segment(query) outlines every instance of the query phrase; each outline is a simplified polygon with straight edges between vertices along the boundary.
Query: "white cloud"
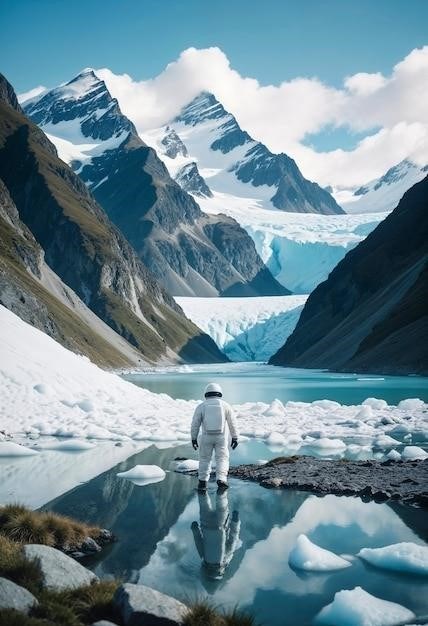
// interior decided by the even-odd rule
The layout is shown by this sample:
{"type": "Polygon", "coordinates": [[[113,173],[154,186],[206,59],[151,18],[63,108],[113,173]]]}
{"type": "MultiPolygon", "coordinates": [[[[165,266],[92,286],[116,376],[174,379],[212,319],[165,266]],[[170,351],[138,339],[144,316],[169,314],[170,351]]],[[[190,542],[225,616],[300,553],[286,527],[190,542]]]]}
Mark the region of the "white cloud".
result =
{"type": "Polygon", "coordinates": [[[27,91],[17,95],[18,100],[21,104],[27,101],[40,95],[48,89],[44,86],[41,85],[27,91]]]}
{"type": "Polygon", "coordinates": [[[276,153],[283,151],[295,158],[305,176],[324,185],[343,186],[358,185],[383,174],[389,168],[407,156],[422,164],[428,163],[428,46],[414,50],[394,67],[390,76],[361,72],[346,78],[340,89],[325,84],[315,78],[298,78],[284,82],[277,86],[260,84],[257,80],[242,76],[232,68],[226,55],[217,47],[199,50],[192,47],[186,50],[160,74],[153,79],[137,82],[128,75],[116,75],[107,69],[98,70],[97,74],[105,80],[112,94],[117,97],[124,113],[132,119],[140,132],[162,125],[176,115],[184,105],[203,90],[211,91],[236,118],[242,127],[276,153]],[[350,131],[370,133],[351,151],[339,149],[328,152],[318,152],[304,143],[308,135],[320,132],[327,127],[347,127],[350,131]]]}

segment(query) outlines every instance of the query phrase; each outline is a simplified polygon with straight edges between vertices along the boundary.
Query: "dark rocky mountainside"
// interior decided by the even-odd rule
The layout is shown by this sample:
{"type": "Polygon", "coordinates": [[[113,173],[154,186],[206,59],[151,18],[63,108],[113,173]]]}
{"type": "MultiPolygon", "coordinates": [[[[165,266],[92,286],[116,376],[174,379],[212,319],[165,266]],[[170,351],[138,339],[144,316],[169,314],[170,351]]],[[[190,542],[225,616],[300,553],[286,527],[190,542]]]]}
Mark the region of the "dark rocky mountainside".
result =
{"type": "MultiPolygon", "coordinates": [[[[27,114],[54,137],[65,139],[75,146],[76,156],[70,160],[70,164],[83,180],[112,220],[119,228],[157,279],[174,295],[275,295],[289,293],[273,277],[263,264],[249,235],[232,219],[222,216],[211,217],[203,214],[194,199],[171,178],[166,167],[153,150],[140,139],[133,125],[121,112],[116,100],[111,97],[103,81],[99,80],[93,71],[87,70],[65,85],[48,92],[25,109],[27,114]],[[77,146],[85,142],[95,144],[86,155],[78,154],[77,146]],[[235,244],[229,245],[234,238],[235,244]]],[[[167,137],[165,147],[171,154],[183,154],[184,145],[171,130],[167,137]]]]}
{"type": "Polygon", "coordinates": [[[223,106],[211,93],[203,92],[184,108],[178,117],[170,124],[181,123],[187,126],[200,127],[208,123],[205,139],[206,144],[205,148],[220,152],[225,155],[234,154],[233,150],[238,149],[231,162],[225,158],[225,168],[234,174],[239,181],[257,187],[266,185],[272,188],[271,203],[278,209],[291,212],[309,212],[327,214],[340,214],[344,212],[331,195],[317,184],[304,178],[294,160],[285,154],[274,154],[262,143],[254,140],[247,132],[242,130],[234,116],[225,110],[223,106]]]}
{"type": "MultiPolygon", "coordinates": [[[[85,305],[128,343],[129,351],[138,350],[142,360],[149,362],[182,360],[207,362],[225,360],[214,342],[185,317],[181,309],[144,266],[123,236],[113,225],[82,182],[65,163],[58,159],[56,149],[40,129],[23,115],[10,97],[12,87],[0,76],[1,93],[9,95],[6,101],[0,101],[0,177],[4,181],[3,196],[2,228],[8,231],[8,244],[2,246],[3,266],[14,264],[25,278],[38,279],[41,257],[60,281],[76,294],[85,305]]],[[[11,287],[15,284],[13,275],[9,278],[11,287]]],[[[36,296],[33,283],[28,289],[36,296]]],[[[116,361],[114,353],[106,362],[116,361]]],[[[45,318],[45,330],[49,331],[49,323],[45,318]]],[[[82,345],[83,339],[79,338],[78,343],[82,345]]]]}
{"type": "Polygon", "coordinates": [[[407,191],[394,211],[362,242],[339,263],[326,281],[318,286],[308,299],[296,328],[285,344],[271,359],[272,364],[296,367],[327,368],[338,370],[397,374],[428,373],[428,176],[407,191]]]}
{"type": "Polygon", "coordinates": [[[0,304],[9,309],[28,323],[48,334],[67,348],[90,357],[92,361],[106,366],[125,367],[138,362],[141,355],[99,320],[91,312],[71,289],[67,287],[45,262],[43,250],[24,223],[20,220],[18,212],[4,184],[0,178],[0,304]]]}

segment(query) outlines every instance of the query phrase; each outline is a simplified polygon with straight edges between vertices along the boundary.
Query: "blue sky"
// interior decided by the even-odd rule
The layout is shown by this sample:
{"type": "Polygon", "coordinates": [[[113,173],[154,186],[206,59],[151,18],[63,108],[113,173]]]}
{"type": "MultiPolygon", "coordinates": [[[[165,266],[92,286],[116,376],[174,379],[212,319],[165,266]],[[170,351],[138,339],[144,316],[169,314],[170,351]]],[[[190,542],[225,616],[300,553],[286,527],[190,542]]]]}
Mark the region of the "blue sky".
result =
{"type": "Polygon", "coordinates": [[[393,65],[411,50],[427,42],[428,4],[425,0],[226,0],[13,0],[2,0],[0,4],[0,20],[3,25],[0,46],[1,69],[19,91],[25,91],[38,84],[52,86],[67,79],[84,67],[108,67],[117,73],[127,72],[137,79],[149,78],[157,74],[185,48],[218,46],[226,53],[233,67],[243,75],[255,77],[263,84],[274,84],[298,76],[316,77],[338,87],[346,76],[360,71],[389,73],[393,65]]]}
{"type": "MultiPolygon", "coordinates": [[[[403,111],[400,88],[412,94],[421,91],[427,79],[428,54],[420,53],[421,60],[411,59],[395,82],[396,90],[391,97],[392,84],[374,90],[372,98],[361,93],[349,100],[346,112],[328,114],[334,103],[328,89],[344,90],[344,79],[359,72],[380,73],[388,81],[395,66],[416,49],[428,44],[428,0],[139,0],[0,0],[0,19],[3,26],[0,42],[1,70],[20,94],[38,85],[51,87],[70,79],[84,67],[109,68],[115,75],[127,73],[136,81],[146,81],[158,75],[186,49],[216,47],[224,53],[226,61],[242,77],[256,78],[259,84],[276,86],[299,77],[313,79],[308,89],[296,95],[290,118],[289,100],[278,92],[272,115],[264,106],[272,104],[268,97],[253,103],[245,102],[231,74],[223,66],[222,71],[230,87],[217,82],[212,88],[249,131],[276,151],[286,151],[303,165],[309,176],[321,181],[327,178],[322,168],[314,165],[316,155],[340,148],[360,156],[359,166],[350,163],[345,153],[341,171],[360,171],[363,182],[367,147],[359,148],[362,138],[379,132],[376,155],[370,160],[373,175],[416,150],[419,130],[410,126],[415,122],[425,123],[425,105],[416,105],[426,99],[423,94],[414,98],[414,110],[408,97],[403,111]],[[389,133],[391,145],[402,147],[393,151],[380,141],[389,133]],[[326,89],[322,97],[314,79],[318,79],[326,89]],[[259,112],[255,115],[246,110],[252,104],[259,112]],[[260,110],[265,112],[265,123],[260,123],[260,110]],[[399,122],[409,125],[407,129],[400,127],[399,122]],[[295,124],[296,133],[287,131],[295,124]]],[[[129,114],[144,110],[146,84],[141,90],[141,103],[126,103],[126,89],[115,92],[123,110],[129,114]]],[[[211,65],[202,63],[202,51],[194,74],[210,74],[211,65]]],[[[176,86],[172,84],[171,89],[162,99],[178,97],[176,86]]],[[[338,169],[337,155],[328,170],[338,169]]],[[[187,69],[188,80],[195,79],[187,69]]],[[[217,54],[214,61],[221,64],[217,54]]]]}

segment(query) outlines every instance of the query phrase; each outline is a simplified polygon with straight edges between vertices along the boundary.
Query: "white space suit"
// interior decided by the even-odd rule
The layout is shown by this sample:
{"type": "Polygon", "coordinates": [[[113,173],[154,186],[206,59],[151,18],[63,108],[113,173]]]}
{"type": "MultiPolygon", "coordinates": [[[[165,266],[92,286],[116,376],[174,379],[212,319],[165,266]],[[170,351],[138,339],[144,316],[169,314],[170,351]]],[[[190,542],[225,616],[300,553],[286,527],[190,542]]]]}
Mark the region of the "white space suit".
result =
{"type": "Polygon", "coordinates": [[[229,438],[238,439],[238,433],[232,407],[219,397],[207,397],[202,403],[197,406],[192,420],[191,431],[191,440],[197,440],[200,432],[199,443],[199,481],[208,481],[211,468],[212,455],[215,450],[216,468],[216,480],[226,483],[229,469],[229,438]]]}

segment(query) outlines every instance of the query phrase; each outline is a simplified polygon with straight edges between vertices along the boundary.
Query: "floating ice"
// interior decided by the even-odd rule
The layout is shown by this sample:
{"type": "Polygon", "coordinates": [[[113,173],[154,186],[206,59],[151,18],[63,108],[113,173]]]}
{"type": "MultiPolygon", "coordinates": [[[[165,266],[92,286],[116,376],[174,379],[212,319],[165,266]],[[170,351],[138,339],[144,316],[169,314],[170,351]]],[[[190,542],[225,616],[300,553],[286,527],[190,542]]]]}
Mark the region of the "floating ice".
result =
{"type": "Polygon", "coordinates": [[[400,444],[400,442],[393,438],[388,435],[382,435],[378,437],[377,437],[374,443],[374,447],[378,449],[386,449],[401,445],[400,444]]]}
{"type": "Polygon", "coordinates": [[[281,433],[275,432],[271,432],[265,440],[268,445],[275,446],[284,446],[286,443],[286,439],[281,433]]]}
{"type": "Polygon", "coordinates": [[[327,624],[330,626],[396,626],[407,622],[415,618],[414,613],[406,608],[396,603],[380,599],[368,593],[360,587],[357,587],[352,590],[343,590],[336,593],[333,602],[322,609],[316,619],[316,623],[321,624],[327,624]]]}
{"type": "Polygon", "coordinates": [[[386,455],[389,460],[393,460],[396,461],[401,460],[401,454],[395,450],[393,449],[386,455]]]}
{"type": "Polygon", "coordinates": [[[39,453],[36,450],[28,448],[24,446],[8,441],[0,441],[0,457],[18,457],[31,456],[39,453]]]}
{"type": "Polygon", "coordinates": [[[367,398],[367,399],[363,401],[362,405],[365,406],[369,406],[373,409],[378,410],[386,408],[388,406],[386,401],[382,399],[372,398],[367,398]]]}
{"type": "Polygon", "coordinates": [[[399,402],[398,407],[400,409],[404,411],[416,411],[421,409],[424,408],[424,402],[420,399],[416,398],[412,398],[410,399],[406,399],[399,402]]]}
{"type": "Polygon", "coordinates": [[[163,469],[155,465],[137,465],[132,468],[124,472],[120,472],[116,475],[121,478],[125,478],[132,481],[135,485],[142,486],[155,483],[160,482],[164,479],[166,475],[163,469]]]}
{"type": "Polygon", "coordinates": [[[337,555],[332,552],[318,546],[310,541],[306,535],[300,534],[290,552],[288,562],[291,567],[308,571],[330,571],[347,568],[352,564],[350,562],[337,555]]]}
{"type": "MultiPolygon", "coordinates": [[[[310,447],[319,449],[324,450],[343,450],[347,448],[346,444],[342,440],[338,439],[330,439],[324,437],[309,443],[310,447]]],[[[306,443],[307,439],[305,442],[306,443]]]]}
{"type": "Polygon", "coordinates": [[[357,554],[362,558],[371,564],[380,568],[413,574],[428,575],[428,547],[410,542],[403,542],[379,548],[364,548],[357,554]]]}
{"type": "Polygon", "coordinates": [[[406,446],[402,452],[402,459],[407,460],[422,460],[428,458],[428,453],[420,447],[416,446],[406,446]]]}
{"type": "Polygon", "coordinates": [[[180,472],[186,472],[196,470],[198,470],[199,466],[199,462],[198,460],[190,459],[180,461],[176,462],[176,464],[174,468],[175,471],[180,472]]]}

